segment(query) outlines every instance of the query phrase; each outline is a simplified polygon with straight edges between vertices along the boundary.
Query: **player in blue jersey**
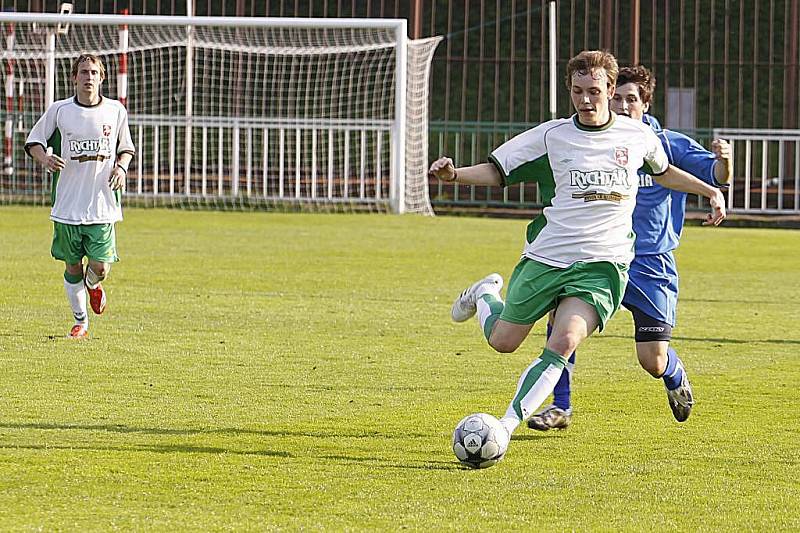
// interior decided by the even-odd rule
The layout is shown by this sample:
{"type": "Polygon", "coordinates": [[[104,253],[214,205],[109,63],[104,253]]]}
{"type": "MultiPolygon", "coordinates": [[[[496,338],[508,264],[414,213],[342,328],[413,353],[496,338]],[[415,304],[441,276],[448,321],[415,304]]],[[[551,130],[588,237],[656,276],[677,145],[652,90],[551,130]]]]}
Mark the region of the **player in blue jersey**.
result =
{"type": "MultiPolygon", "coordinates": [[[[633,215],[633,228],[636,235],[635,256],[630,268],[630,278],[622,303],[633,313],[637,355],[641,365],[651,376],[663,379],[673,416],[680,422],[687,420],[694,402],[692,390],[682,362],[670,344],[672,328],[675,324],[678,289],[678,276],[673,251],[678,245],[685,217],[686,193],[664,188],[647,176],[640,175],[639,190],[633,215]]],[[[648,114],[656,82],[652,72],[642,66],[621,68],[610,107],[615,113],[642,120],[657,132],[671,164],[694,175],[705,182],[718,187],[730,181],[732,174],[731,146],[723,140],[713,140],[710,153],[686,135],[663,129],[656,119],[648,114]]],[[[554,390],[553,403],[529,419],[528,426],[536,430],[563,429],[569,426],[572,416],[570,382],[576,356],[573,352],[554,390]]]]}

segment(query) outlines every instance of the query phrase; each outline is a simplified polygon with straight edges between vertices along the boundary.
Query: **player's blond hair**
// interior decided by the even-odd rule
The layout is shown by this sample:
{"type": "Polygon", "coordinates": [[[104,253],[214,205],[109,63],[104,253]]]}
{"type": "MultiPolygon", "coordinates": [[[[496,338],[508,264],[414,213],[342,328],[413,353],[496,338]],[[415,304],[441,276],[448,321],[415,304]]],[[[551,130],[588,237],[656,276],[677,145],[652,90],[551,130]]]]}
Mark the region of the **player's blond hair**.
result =
{"type": "Polygon", "coordinates": [[[570,60],[567,65],[566,84],[568,88],[572,88],[572,78],[575,73],[585,75],[590,73],[595,70],[604,70],[607,76],[609,88],[615,87],[617,78],[619,71],[619,67],[616,58],[609,52],[602,50],[589,50],[581,52],[570,60]]]}
{"type": "Polygon", "coordinates": [[[618,86],[629,83],[633,83],[637,85],[639,92],[639,97],[644,104],[651,104],[656,85],[656,81],[654,73],[649,69],[641,65],[635,66],[627,66],[620,69],[616,84],[618,86]]]}
{"type": "Polygon", "coordinates": [[[72,76],[75,77],[77,76],[78,70],[81,63],[88,62],[94,63],[99,68],[101,79],[105,80],[106,76],[106,72],[105,67],[101,59],[97,56],[93,54],[87,53],[82,53],[77,57],[73,63],[72,68],[72,76]]]}

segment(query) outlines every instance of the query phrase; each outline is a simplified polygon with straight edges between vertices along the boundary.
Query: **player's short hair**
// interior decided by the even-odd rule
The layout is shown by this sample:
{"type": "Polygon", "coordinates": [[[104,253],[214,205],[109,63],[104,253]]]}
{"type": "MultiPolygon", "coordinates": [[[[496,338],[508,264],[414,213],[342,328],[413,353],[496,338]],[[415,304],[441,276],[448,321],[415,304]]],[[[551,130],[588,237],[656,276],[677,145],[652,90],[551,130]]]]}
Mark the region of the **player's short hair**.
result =
{"type": "Polygon", "coordinates": [[[583,51],[568,61],[566,77],[566,84],[568,88],[572,88],[572,76],[576,73],[586,75],[593,70],[602,69],[606,72],[610,88],[616,86],[616,82],[619,71],[619,67],[616,58],[609,52],[602,50],[593,50],[589,51],[583,51]]]}
{"type": "Polygon", "coordinates": [[[616,87],[629,83],[634,83],[638,86],[640,98],[644,104],[651,104],[656,86],[656,81],[654,73],[647,68],[641,65],[635,66],[627,66],[620,68],[616,83],[616,87]]]}
{"type": "Polygon", "coordinates": [[[105,80],[106,76],[106,72],[105,67],[101,59],[97,56],[93,54],[87,53],[82,53],[77,57],[73,63],[72,68],[72,75],[73,77],[77,76],[78,70],[81,63],[88,62],[95,63],[93,64],[97,65],[100,71],[101,79],[105,80]]]}

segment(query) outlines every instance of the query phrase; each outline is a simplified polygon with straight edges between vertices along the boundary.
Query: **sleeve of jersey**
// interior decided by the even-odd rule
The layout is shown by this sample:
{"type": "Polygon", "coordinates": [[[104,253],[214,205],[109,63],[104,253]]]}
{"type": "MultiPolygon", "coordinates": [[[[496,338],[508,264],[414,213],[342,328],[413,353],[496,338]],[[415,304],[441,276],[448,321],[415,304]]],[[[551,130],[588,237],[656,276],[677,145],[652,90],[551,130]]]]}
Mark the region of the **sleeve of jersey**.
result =
{"type": "Polygon", "coordinates": [[[135,150],[130,131],[128,121],[128,116],[126,111],[123,107],[120,114],[118,137],[117,154],[118,155],[126,153],[133,155],[135,154],[135,150]]]}
{"type": "Polygon", "coordinates": [[[27,154],[31,157],[30,148],[35,145],[40,145],[45,149],[48,144],[48,140],[56,130],[56,117],[57,115],[55,106],[50,106],[47,110],[36,123],[28,135],[24,148],[27,154]]]}
{"type": "Polygon", "coordinates": [[[544,141],[545,125],[543,124],[514,137],[495,149],[489,156],[489,161],[496,166],[503,180],[503,185],[506,186],[522,182],[537,182],[548,174],[552,175],[544,141]]]}
{"type": "Polygon", "coordinates": [[[720,186],[714,176],[714,168],[716,160],[715,156],[710,152],[706,150],[694,140],[682,134],[670,131],[668,135],[668,141],[670,145],[674,163],[676,167],[689,173],[709,184],[716,186],[720,186]]]}
{"type": "Polygon", "coordinates": [[[664,174],[667,170],[669,165],[669,161],[666,153],[660,141],[651,128],[645,127],[644,135],[646,140],[647,147],[647,151],[644,158],[644,166],[639,170],[651,175],[659,175],[664,174]]]}

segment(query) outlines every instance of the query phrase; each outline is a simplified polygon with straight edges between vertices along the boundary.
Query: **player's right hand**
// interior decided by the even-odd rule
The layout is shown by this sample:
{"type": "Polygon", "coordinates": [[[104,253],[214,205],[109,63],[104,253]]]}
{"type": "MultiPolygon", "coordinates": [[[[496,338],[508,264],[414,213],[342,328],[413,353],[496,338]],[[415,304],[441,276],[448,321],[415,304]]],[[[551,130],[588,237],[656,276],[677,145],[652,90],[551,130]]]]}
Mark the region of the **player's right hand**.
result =
{"type": "Polygon", "coordinates": [[[55,172],[63,170],[65,167],[65,160],[59,156],[54,154],[50,154],[46,156],[45,165],[46,169],[50,172],[55,172]]]}
{"type": "Polygon", "coordinates": [[[453,181],[456,177],[456,173],[453,161],[450,157],[441,157],[432,163],[429,170],[429,176],[435,177],[443,181],[453,181]]]}
{"type": "Polygon", "coordinates": [[[709,199],[710,205],[713,212],[706,215],[706,220],[701,224],[706,225],[719,226],[726,217],[725,197],[718,188],[715,195],[709,199]]]}

